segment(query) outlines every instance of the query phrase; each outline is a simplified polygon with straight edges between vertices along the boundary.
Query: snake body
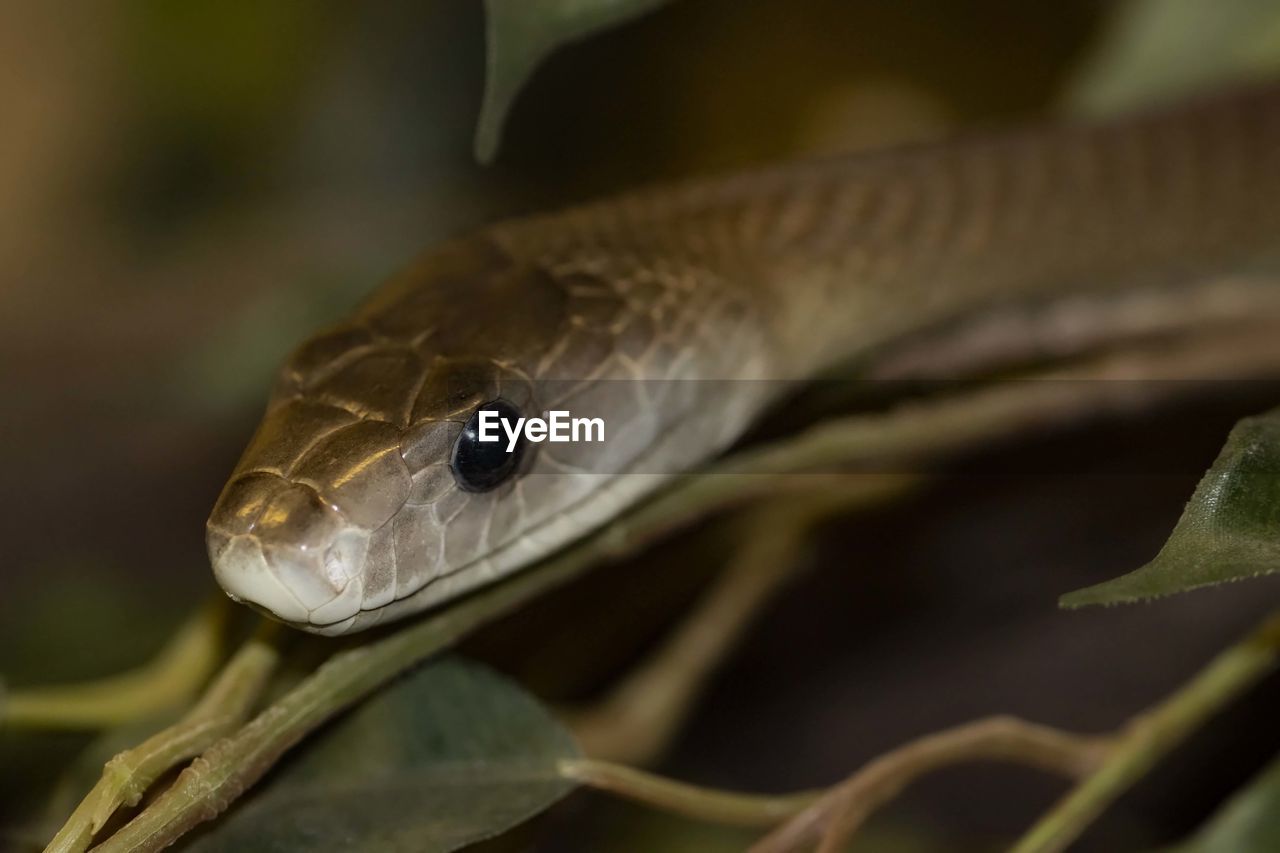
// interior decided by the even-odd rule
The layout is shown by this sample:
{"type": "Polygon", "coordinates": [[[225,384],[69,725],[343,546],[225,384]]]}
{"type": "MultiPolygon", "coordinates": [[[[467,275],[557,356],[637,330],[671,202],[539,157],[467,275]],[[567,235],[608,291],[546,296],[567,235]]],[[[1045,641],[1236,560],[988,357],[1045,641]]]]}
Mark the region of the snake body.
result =
{"type": "Polygon", "coordinates": [[[1055,125],[959,138],[895,151],[792,164],[727,178],[695,181],[484,228],[431,250],[376,291],[349,320],[305,342],[285,364],[262,422],[208,519],[208,545],[216,576],[227,593],[308,631],[338,635],[411,614],[518,570],[609,519],[672,475],[698,465],[734,441],[776,394],[777,380],[801,379],[933,325],[998,306],[1145,286],[1174,287],[1206,276],[1271,263],[1280,239],[1280,90],[1271,88],[1096,125],[1055,125]],[[540,444],[509,478],[485,492],[463,488],[453,468],[455,448],[477,408],[498,399],[529,415],[556,409],[601,414],[608,425],[604,443],[540,444]]]}

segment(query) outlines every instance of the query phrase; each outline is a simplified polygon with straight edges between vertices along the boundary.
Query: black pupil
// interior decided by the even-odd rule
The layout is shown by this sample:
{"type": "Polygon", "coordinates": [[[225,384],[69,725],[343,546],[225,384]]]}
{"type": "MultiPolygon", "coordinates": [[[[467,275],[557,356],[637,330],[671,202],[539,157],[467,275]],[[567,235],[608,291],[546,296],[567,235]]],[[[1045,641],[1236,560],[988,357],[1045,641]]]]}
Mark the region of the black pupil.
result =
{"type": "Polygon", "coordinates": [[[463,489],[475,492],[488,491],[498,486],[516,472],[524,452],[526,443],[521,435],[512,451],[506,451],[510,440],[501,423],[506,422],[514,429],[521,416],[516,408],[504,400],[495,400],[479,407],[468,420],[455,445],[451,466],[456,480],[463,489]],[[490,418],[489,436],[497,435],[497,441],[480,441],[480,415],[486,411],[496,412],[498,419],[490,418]]]}

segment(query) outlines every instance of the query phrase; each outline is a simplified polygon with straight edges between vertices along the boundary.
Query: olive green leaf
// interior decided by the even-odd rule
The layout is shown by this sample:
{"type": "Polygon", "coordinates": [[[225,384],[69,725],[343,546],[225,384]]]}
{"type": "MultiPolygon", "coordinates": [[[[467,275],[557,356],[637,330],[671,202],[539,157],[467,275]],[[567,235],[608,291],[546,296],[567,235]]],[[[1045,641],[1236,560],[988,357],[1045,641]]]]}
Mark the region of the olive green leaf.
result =
{"type": "Polygon", "coordinates": [[[1189,93],[1276,74],[1280,69],[1280,5],[1271,0],[1219,0],[1210,4],[1199,0],[1130,0],[1108,6],[1107,20],[1096,47],[1073,76],[1065,94],[1066,108],[1087,115],[1116,114],[1152,102],[1185,96],[1189,93]]]}
{"type": "Polygon", "coordinates": [[[1063,596],[1060,603],[1065,607],[1130,602],[1280,571],[1280,409],[1240,421],[1231,433],[1221,453],[1200,482],[1168,541],[1153,561],[1129,574],[1063,596]]]}
{"type": "Polygon", "coordinates": [[[364,851],[447,852],[500,833],[520,823],[563,797],[574,785],[557,774],[558,761],[580,756],[572,737],[538,703],[515,684],[483,667],[454,658],[430,662],[335,724],[268,779],[263,788],[191,844],[188,850],[211,853],[251,850],[364,851]]]}
{"type": "Polygon", "coordinates": [[[564,44],[623,23],[657,8],[671,0],[486,0],[487,26],[487,68],[485,92],[475,139],[475,154],[481,162],[490,162],[498,150],[503,124],[514,99],[537,66],[557,48],[564,44]]]}
{"type": "Polygon", "coordinates": [[[1247,785],[1230,799],[1187,841],[1171,849],[1166,853],[1270,853],[1280,849],[1280,760],[1274,760],[1247,785]]]}

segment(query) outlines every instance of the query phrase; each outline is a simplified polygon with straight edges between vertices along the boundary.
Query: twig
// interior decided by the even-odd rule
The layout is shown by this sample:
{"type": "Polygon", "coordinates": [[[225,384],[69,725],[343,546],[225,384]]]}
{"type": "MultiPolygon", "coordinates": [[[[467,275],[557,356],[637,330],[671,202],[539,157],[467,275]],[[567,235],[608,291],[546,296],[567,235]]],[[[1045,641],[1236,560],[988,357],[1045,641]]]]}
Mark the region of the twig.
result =
{"type": "Polygon", "coordinates": [[[45,853],[78,853],[87,849],[93,837],[120,807],[136,805],[159,776],[178,764],[196,756],[242,723],[247,718],[279,660],[279,649],[273,641],[278,625],[264,622],[259,631],[232,658],[196,704],[175,724],[155,734],[138,746],[114,756],[106,765],[101,778],[46,848],[45,853]]]}
{"type": "MultiPolygon", "coordinates": [[[[667,529],[677,519],[735,497],[733,478],[712,478],[721,488],[708,488],[704,481],[692,480],[701,502],[691,503],[686,489],[667,493],[627,517],[537,567],[469,597],[451,607],[384,638],[333,655],[311,675],[231,737],[219,743],[185,769],[172,786],[144,811],[96,849],[100,853],[159,850],[199,823],[213,818],[263,775],[284,752],[324,722],[393,677],[449,645],[476,628],[512,610],[594,565],[603,546],[610,550],[631,547],[667,529]]],[[[858,478],[870,496],[887,487],[899,487],[900,477],[858,478]]]]}
{"type": "MultiPolygon", "coordinates": [[[[631,673],[602,700],[584,709],[563,714],[587,756],[628,764],[645,764],[664,749],[708,677],[744,632],[756,614],[797,567],[799,553],[813,525],[834,512],[849,509],[869,497],[882,500],[884,492],[867,493],[846,484],[827,492],[780,501],[770,501],[736,519],[732,529],[741,533],[729,565],[701,601],[648,659],[631,673]]],[[[914,482],[904,477],[899,484],[904,490],[914,482]]]]}
{"type": "Polygon", "coordinates": [[[6,694],[0,691],[0,726],[78,730],[110,727],[180,706],[191,698],[207,680],[217,664],[229,605],[226,597],[218,596],[193,615],[154,659],[138,669],[98,680],[67,685],[27,688],[6,694]]]}
{"type": "Polygon", "coordinates": [[[808,848],[820,842],[822,851],[837,851],[867,816],[920,776],[951,764],[982,760],[999,760],[1031,766],[1079,779],[1100,765],[1111,742],[1105,738],[1075,735],[1010,717],[992,717],[925,736],[877,758],[847,780],[826,791],[807,791],[777,795],[761,795],[711,789],[673,780],[640,770],[600,760],[562,760],[560,774],[576,782],[666,811],[717,824],[750,827],[781,826],[752,848],[753,853],[784,853],[808,848]]]}
{"type": "Polygon", "coordinates": [[[1057,853],[1073,842],[1101,812],[1149,769],[1221,708],[1276,668],[1280,658],[1280,613],[1268,619],[1245,639],[1217,656],[1187,684],[1152,710],[1134,719],[1117,739],[1113,750],[1098,771],[1080,784],[1037,822],[1013,848],[1013,853],[1057,853]]]}
{"type": "Polygon", "coordinates": [[[1108,738],[1072,734],[1009,716],[993,716],[926,736],[880,756],[752,847],[750,853],[783,853],[816,847],[823,853],[834,853],[842,848],[871,813],[899,794],[908,784],[923,775],[952,764],[983,760],[1003,761],[1034,767],[1073,778],[1082,778],[1099,766],[1111,745],[1108,738]]]}
{"type": "Polygon", "coordinates": [[[803,792],[780,795],[760,795],[710,789],[672,780],[634,768],[597,760],[563,760],[559,766],[561,775],[576,782],[666,811],[702,821],[730,826],[753,827],[769,827],[808,808],[819,799],[821,792],[803,792]]]}
{"type": "MultiPolygon", "coordinates": [[[[1041,378],[981,388],[961,398],[917,404],[886,415],[831,420],[808,431],[804,441],[763,447],[727,460],[722,472],[781,471],[789,467],[818,470],[838,460],[855,465],[863,461],[920,460],[921,451],[960,447],[1000,431],[1014,432],[1091,408],[1130,407],[1138,403],[1138,389],[1119,383],[1097,383],[1086,390],[1072,386],[1087,377],[1120,378],[1149,375],[1207,376],[1261,368],[1276,359],[1258,356],[1275,350],[1273,333],[1268,330],[1261,339],[1234,331],[1230,347],[1222,347],[1221,332],[1211,332],[1195,346],[1157,344],[1096,359],[1042,374],[1041,378]],[[1240,361],[1242,352],[1255,362],[1240,361]]],[[[646,663],[595,706],[569,714],[568,720],[589,756],[626,763],[644,763],[663,749],[707,675],[777,584],[790,572],[801,537],[794,534],[824,513],[812,501],[833,490],[837,503],[849,476],[818,479],[812,474],[786,482],[799,487],[781,500],[767,503],[747,519],[745,541],[736,559],[701,604],[646,663]],[[779,506],[789,508],[775,523],[771,517],[779,506]]],[[[1168,393],[1168,383],[1157,383],[1143,391],[1152,396],[1168,393]]],[[[742,489],[756,491],[762,485],[748,475],[742,476],[742,489]]],[[[769,478],[768,488],[781,484],[769,478]]]]}
{"type": "MultiPolygon", "coordinates": [[[[488,621],[510,611],[608,557],[632,549],[708,513],[783,490],[811,491],[823,476],[795,472],[831,470],[843,464],[879,459],[887,445],[907,460],[965,446],[1081,412],[1131,407],[1132,395],[1115,392],[1106,381],[1060,383],[1020,383],[896,415],[845,419],[756,452],[740,454],[697,476],[682,478],[670,489],[553,558],[383,638],[336,655],[234,735],[216,745],[189,766],[171,788],[100,848],[103,852],[159,850],[202,821],[215,817],[269,769],[280,755],[329,718],[353,704],[391,678],[488,621]]],[[[1218,375],[1224,367],[1258,375],[1280,362],[1280,338],[1271,334],[1246,338],[1238,335],[1210,342],[1194,340],[1186,353],[1161,347],[1138,357],[1125,353],[1121,374],[1130,378],[1181,370],[1187,375],[1218,375]]],[[[920,479],[911,475],[860,474],[854,479],[867,498],[900,494],[904,483],[920,479]]],[[[1115,358],[1103,357],[1072,376],[1114,375],[1115,358]]]]}

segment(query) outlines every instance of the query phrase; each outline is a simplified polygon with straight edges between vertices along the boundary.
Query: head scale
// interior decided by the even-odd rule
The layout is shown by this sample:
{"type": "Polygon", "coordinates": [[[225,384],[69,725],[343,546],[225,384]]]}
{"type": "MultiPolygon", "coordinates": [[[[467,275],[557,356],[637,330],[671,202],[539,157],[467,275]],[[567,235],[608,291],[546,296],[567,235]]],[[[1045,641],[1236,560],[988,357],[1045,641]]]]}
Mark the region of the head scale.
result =
{"type": "Polygon", "coordinates": [[[298,627],[330,635],[349,632],[422,609],[529,563],[653,486],[656,477],[609,477],[653,448],[682,406],[674,401],[645,401],[623,377],[663,375],[674,354],[661,349],[652,311],[620,295],[607,276],[517,262],[485,238],[448,243],[385,285],[349,321],[302,344],[284,367],[262,423],[224,489],[208,522],[208,545],[216,576],[228,593],[298,627]],[[526,415],[542,415],[549,407],[609,411],[609,426],[626,438],[600,445],[546,444],[527,449],[505,472],[489,472],[484,459],[462,458],[459,437],[481,406],[499,404],[526,415]],[[482,476],[475,483],[459,466],[479,464],[482,476]]]}

